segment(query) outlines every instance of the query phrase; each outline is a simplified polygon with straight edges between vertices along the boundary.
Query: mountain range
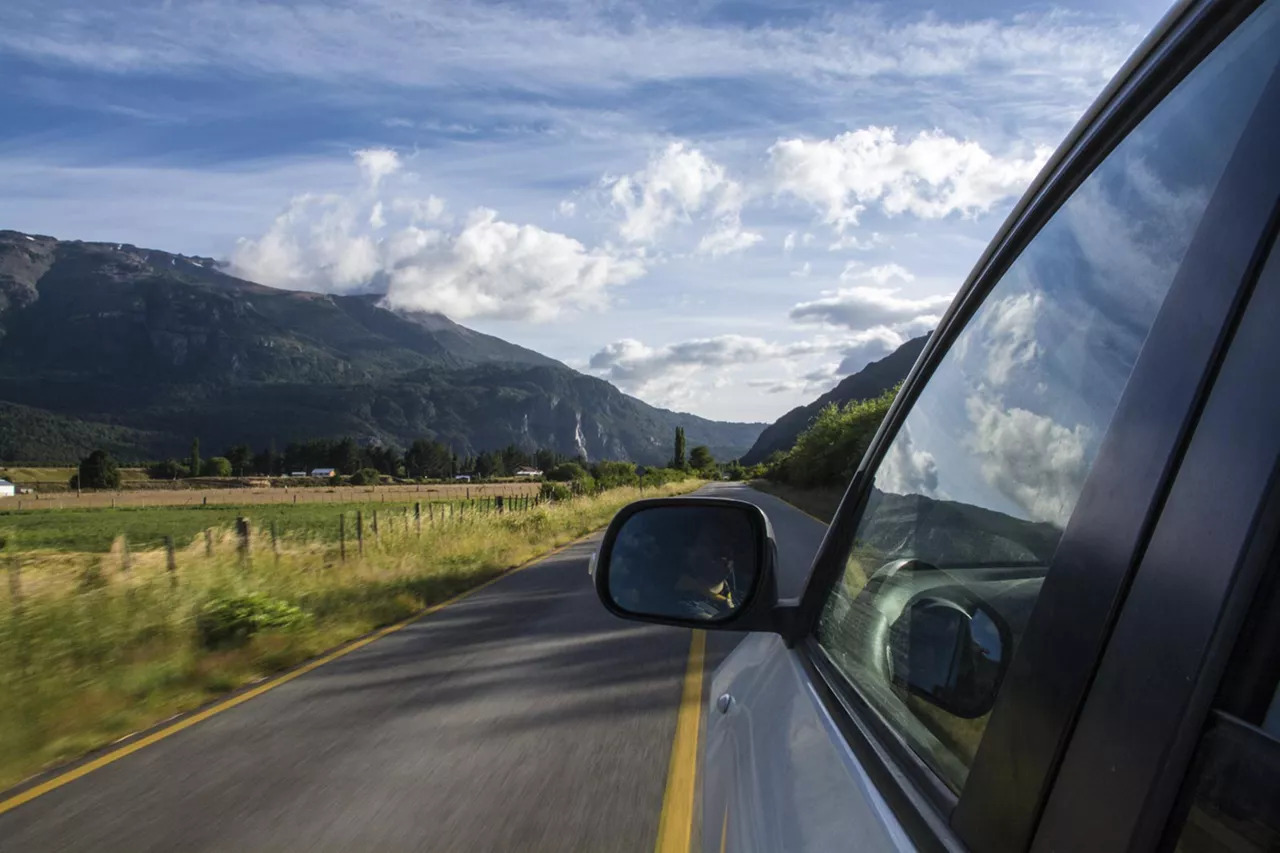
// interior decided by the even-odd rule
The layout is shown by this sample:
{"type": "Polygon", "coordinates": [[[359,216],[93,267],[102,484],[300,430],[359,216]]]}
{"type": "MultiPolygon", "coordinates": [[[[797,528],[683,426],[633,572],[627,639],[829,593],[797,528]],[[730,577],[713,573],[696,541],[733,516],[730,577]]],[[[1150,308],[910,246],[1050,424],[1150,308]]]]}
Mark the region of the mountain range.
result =
{"type": "Polygon", "coordinates": [[[684,427],[689,446],[707,445],[718,459],[738,458],[760,435],[765,424],[720,422],[654,407],[544,355],[459,325],[440,314],[390,311],[377,295],[333,295],[268,288],[230,275],[212,258],[186,256],[121,244],[72,241],[0,230],[0,460],[70,463],[97,446],[128,461],[184,455],[193,436],[215,451],[234,443],[283,446],[293,440],[350,435],[366,443],[404,445],[419,437],[440,439],[462,456],[511,444],[597,459],[629,459],[647,465],[668,461],[676,426],[684,427]]]}
{"type": "Polygon", "coordinates": [[[874,398],[903,381],[907,376],[928,339],[928,334],[907,341],[887,356],[869,364],[860,371],[845,378],[834,388],[811,403],[791,410],[774,423],[763,430],[748,452],[740,458],[743,465],[752,465],[765,461],[772,453],[789,450],[814,417],[828,404],[842,405],[849,402],[874,398]]]}

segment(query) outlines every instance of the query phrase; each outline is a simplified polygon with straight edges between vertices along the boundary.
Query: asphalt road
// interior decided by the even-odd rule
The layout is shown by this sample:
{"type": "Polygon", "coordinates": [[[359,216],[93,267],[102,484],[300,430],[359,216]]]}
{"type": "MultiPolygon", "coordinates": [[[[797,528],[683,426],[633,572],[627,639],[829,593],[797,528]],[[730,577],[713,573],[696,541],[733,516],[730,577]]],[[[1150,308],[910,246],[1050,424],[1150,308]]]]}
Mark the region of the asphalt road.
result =
{"type": "MultiPolygon", "coordinates": [[[[654,848],[689,643],[689,631],[622,621],[604,612],[589,584],[586,567],[595,536],[375,642],[0,815],[0,851],[409,851],[650,851],[654,848]]],[[[753,499],[769,513],[780,545],[780,595],[797,595],[825,527],[782,502],[739,485],[708,486],[706,493],[753,499]]],[[[707,676],[737,642],[741,635],[710,633],[707,646],[707,676]]]]}

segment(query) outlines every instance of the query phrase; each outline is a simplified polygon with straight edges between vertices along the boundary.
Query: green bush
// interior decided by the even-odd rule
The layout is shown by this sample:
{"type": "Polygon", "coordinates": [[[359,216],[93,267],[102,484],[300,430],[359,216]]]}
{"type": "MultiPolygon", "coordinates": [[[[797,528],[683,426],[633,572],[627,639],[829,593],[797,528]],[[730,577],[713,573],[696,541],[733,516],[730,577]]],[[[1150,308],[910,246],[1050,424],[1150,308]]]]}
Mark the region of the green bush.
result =
{"type": "Polygon", "coordinates": [[[600,461],[593,466],[593,474],[597,484],[600,488],[607,489],[637,485],[639,480],[634,463],[622,461],[600,461]]]}
{"type": "Polygon", "coordinates": [[[688,479],[691,475],[686,471],[668,468],[650,468],[646,470],[641,478],[641,485],[647,488],[656,488],[663,485],[688,479]]]}
{"type": "Polygon", "coordinates": [[[873,399],[850,402],[841,407],[831,403],[821,410],[787,453],[771,456],[767,463],[766,476],[772,480],[789,483],[804,488],[846,484],[852,476],[890,406],[897,391],[896,387],[873,399]]]}
{"type": "Polygon", "coordinates": [[[147,474],[151,479],[170,480],[189,477],[189,471],[187,466],[174,459],[170,459],[165,461],[152,464],[147,469],[147,474]]]}
{"type": "Polygon", "coordinates": [[[250,637],[264,629],[290,630],[306,627],[310,620],[307,614],[297,606],[285,601],[273,599],[259,592],[241,595],[212,598],[202,605],[196,617],[197,642],[203,649],[215,649],[242,644],[250,637]]]}
{"type": "Polygon", "coordinates": [[[569,486],[563,483],[557,482],[543,482],[541,486],[540,493],[542,498],[548,500],[555,502],[560,502],[569,500],[573,494],[569,486]]]}
{"type": "Polygon", "coordinates": [[[544,473],[547,479],[558,482],[580,481],[590,479],[590,475],[583,466],[573,462],[565,462],[544,473]]]}
{"type": "Polygon", "coordinates": [[[351,475],[350,482],[353,485],[377,485],[381,480],[381,474],[375,468],[363,468],[351,475]]]}
{"type": "Polygon", "coordinates": [[[230,460],[225,457],[218,456],[216,457],[211,457],[202,464],[201,475],[208,477],[230,477],[232,474],[232,466],[230,460]]]}

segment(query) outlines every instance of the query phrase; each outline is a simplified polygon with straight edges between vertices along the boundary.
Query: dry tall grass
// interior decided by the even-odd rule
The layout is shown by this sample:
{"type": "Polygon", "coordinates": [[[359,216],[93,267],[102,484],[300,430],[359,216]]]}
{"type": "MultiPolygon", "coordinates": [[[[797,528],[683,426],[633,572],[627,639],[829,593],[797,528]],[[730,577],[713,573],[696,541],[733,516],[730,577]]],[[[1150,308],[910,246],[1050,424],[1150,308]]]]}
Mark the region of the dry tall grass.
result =
{"type": "MultiPolygon", "coordinates": [[[[340,643],[399,620],[604,525],[621,506],[640,497],[639,490],[626,488],[521,512],[467,516],[417,529],[399,518],[383,524],[376,539],[367,530],[362,556],[350,535],[345,562],[335,541],[281,539],[274,550],[269,536],[257,534],[247,558],[242,557],[235,533],[220,532],[209,557],[203,535],[180,545],[174,556],[178,571],[170,573],[165,550],[127,552],[121,543],[108,554],[26,554],[0,598],[0,789],[51,763],[66,760],[260,677],[285,669],[340,643]],[[219,619],[240,630],[240,636],[220,637],[209,625],[219,619]]],[[[646,490],[645,495],[687,493],[700,483],[691,481],[646,490]]]]}

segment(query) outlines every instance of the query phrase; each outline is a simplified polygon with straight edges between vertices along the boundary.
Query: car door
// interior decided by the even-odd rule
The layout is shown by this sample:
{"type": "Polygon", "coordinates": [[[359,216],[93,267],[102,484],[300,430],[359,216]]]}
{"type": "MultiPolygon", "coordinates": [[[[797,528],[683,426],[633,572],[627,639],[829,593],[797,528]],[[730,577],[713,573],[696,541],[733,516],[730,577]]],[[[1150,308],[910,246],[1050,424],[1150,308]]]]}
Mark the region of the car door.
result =
{"type": "Polygon", "coordinates": [[[704,850],[952,849],[1024,850],[1032,843],[1068,742],[1144,552],[1249,289],[1280,193],[1273,151],[1280,150],[1280,0],[1257,4],[1194,3],[1176,9],[1079,125],[1011,216],[927,345],[861,464],[817,556],[789,644],[777,636],[750,636],[712,677],[702,792],[704,850]]]}

